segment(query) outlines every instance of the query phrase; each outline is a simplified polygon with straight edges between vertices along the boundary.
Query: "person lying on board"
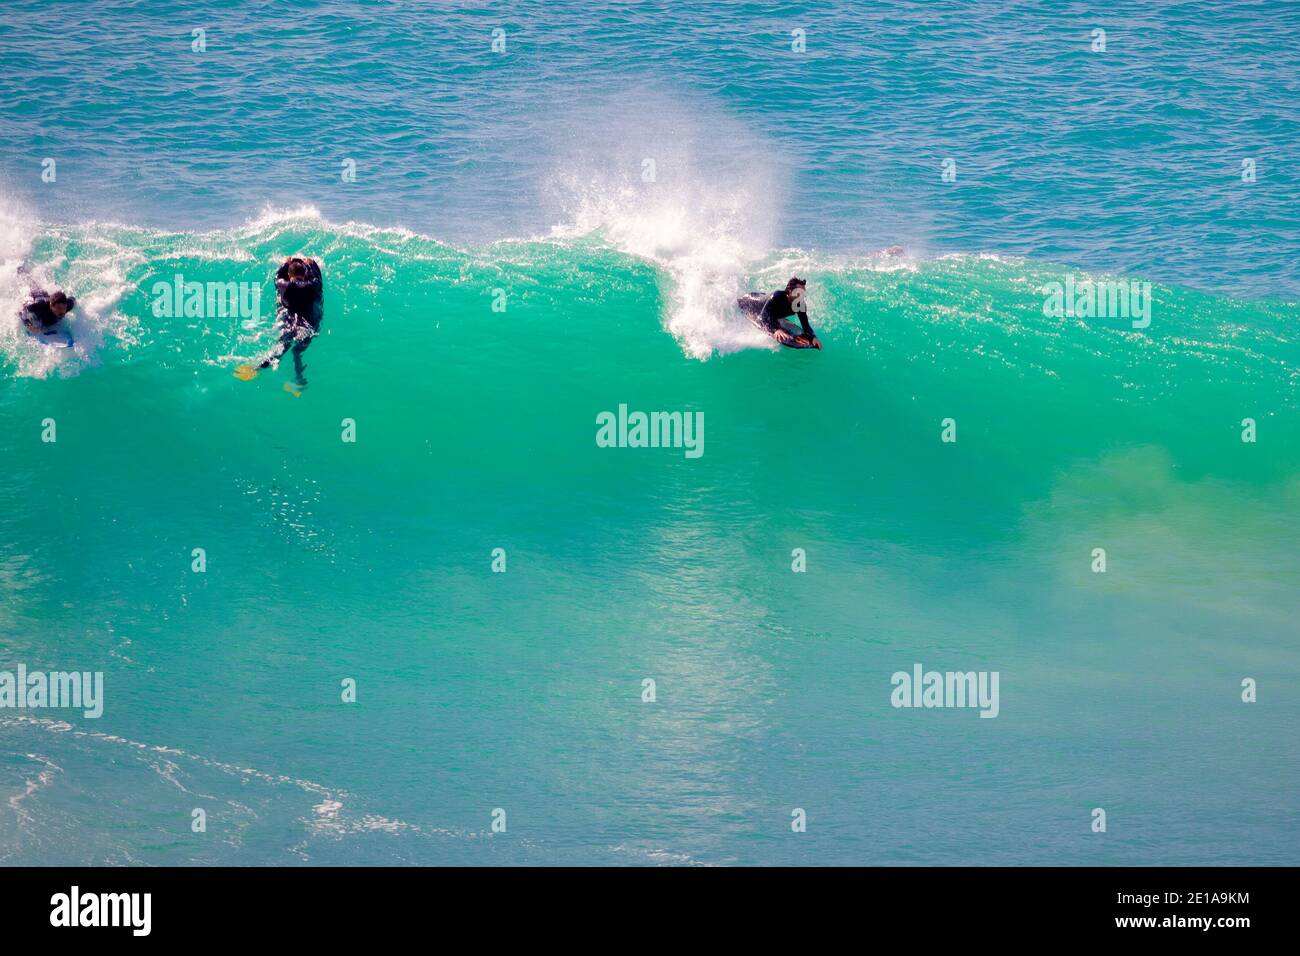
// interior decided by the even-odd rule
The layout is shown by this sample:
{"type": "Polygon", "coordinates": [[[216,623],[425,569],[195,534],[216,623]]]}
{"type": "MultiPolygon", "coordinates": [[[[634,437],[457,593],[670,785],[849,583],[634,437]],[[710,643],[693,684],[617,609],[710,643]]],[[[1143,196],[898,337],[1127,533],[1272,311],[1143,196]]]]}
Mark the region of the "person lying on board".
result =
{"type": "Polygon", "coordinates": [[[783,289],[779,289],[769,294],[758,292],[746,293],[737,300],[742,311],[756,317],[761,325],[781,344],[791,344],[803,340],[810,347],[818,349],[822,347],[809,323],[805,298],[807,281],[793,276],[783,289]],[[795,336],[782,327],[781,320],[797,315],[802,328],[801,335],[795,336]]]}
{"type": "Polygon", "coordinates": [[[30,332],[38,334],[51,330],[75,307],[76,302],[75,297],[67,296],[62,290],[49,293],[42,291],[34,291],[31,300],[24,305],[20,313],[23,324],[30,332]]]}

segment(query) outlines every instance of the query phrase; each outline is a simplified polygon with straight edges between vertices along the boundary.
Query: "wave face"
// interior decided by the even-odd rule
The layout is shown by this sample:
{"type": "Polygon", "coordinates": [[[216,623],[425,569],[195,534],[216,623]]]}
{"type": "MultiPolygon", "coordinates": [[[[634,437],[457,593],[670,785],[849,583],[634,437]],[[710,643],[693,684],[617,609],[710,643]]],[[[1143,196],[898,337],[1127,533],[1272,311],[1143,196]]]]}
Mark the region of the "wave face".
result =
{"type": "Polygon", "coordinates": [[[402,230],[331,224],[309,211],[270,214],[233,231],[175,233],[100,224],[10,226],[5,312],[18,292],[16,262],[79,293],[75,349],[53,354],[5,327],[0,412],[6,478],[0,520],[0,634],[6,662],[106,672],[105,717],[6,722],[0,829],[7,862],[698,862],[1275,863],[1295,859],[1295,702],[1300,480],[1296,302],[1241,301],[1153,282],[1150,322],[1045,316],[1046,289],[1083,274],[1045,263],[986,256],[817,256],[794,250],[754,255],[720,213],[682,228],[661,208],[601,201],[551,236],[460,248],[402,230]],[[264,289],[282,256],[314,253],[327,277],[323,333],[306,353],[308,387],[299,399],[282,391],[286,367],[240,383],[229,369],[269,347],[270,319],[155,315],[156,282],[247,282],[264,289]],[[889,675],[919,662],[942,670],[999,670],[1003,697],[998,720],[891,709],[889,675]],[[736,291],[778,286],[792,270],[807,276],[822,353],[778,351],[729,307],[736,291]],[[704,450],[598,447],[597,415],[628,409],[703,413],[704,450]],[[790,845],[764,837],[787,829],[790,807],[809,805],[828,823],[790,845]],[[1129,817],[1102,842],[1089,839],[1087,812],[1100,804],[1129,817]],[[506,806],[517,842],[493,840],[488,812],[506,806]],[[190,839],[189,813],[207,806],[215,839],[190,839]],[[1260,704],[1239,702],[1242,678],[1259,681],[1260,704]],[[359,704],[339,704],[340,680],[357,680],[359,704]],[[137,808],[111,831],[101,821],[123,802],[137,808]],[[659,703],[640,702],[643,679],[656,680],[659,703]],[[792,551],[805,550],[808,573],[791,574],[792,551]],[[1106,549],[1107,573],[1092,573],[1094,548],[1106,549]],[[505,549],[506,574],[490,572],[495,548],[505,549]],[[1256,420],[1258,441],[1242,442],[1244,418],[1256,420]],[[955,419],[956,443],[941,442],[944,419],[955,419]]]}

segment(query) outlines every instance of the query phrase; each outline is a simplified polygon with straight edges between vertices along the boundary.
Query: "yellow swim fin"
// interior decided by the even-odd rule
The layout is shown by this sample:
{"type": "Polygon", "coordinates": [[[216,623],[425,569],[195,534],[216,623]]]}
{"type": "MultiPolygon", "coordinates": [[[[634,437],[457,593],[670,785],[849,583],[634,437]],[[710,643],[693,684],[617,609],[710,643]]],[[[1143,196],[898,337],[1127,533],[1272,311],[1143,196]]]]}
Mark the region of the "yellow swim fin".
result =
{"type": "Polygon", "coordinates": [[[236,367],[233,374],[237,378],[243,381],[249,381],[256,377],[258,370],[253,366],[245,364],[236,367]]]}
{"type": "Polygon", "coordinates": [[[291,382],[285,382],[283,385],[284,390],[295,397],[301,397],[302,391],[301,387],[291,382]]]}

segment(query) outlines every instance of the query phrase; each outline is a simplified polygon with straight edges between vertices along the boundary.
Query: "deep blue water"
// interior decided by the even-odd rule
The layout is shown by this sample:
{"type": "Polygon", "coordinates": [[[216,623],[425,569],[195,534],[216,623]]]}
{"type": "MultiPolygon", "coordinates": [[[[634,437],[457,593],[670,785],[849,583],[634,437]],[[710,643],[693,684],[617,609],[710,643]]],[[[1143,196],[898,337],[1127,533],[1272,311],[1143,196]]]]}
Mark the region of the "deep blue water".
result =
{"type": "Polygon", "coordinates": [[[87,3],[16,0],[0,16],[0,183],[43,216],[194,228],[229,226],[266,207],[316,206],[328,219],[403,225],[448,241],[477,241],[544,231],[565,218],[572,198],[557,182],[640,176],[642,159],[657,157],[661,179],[754,186],[760,238],[773,245],[855,252],[898,243],[924,251],[1011,253],[1261,297],[1297,294],[1299,87],[1295,48],[1300,11],[1294,3],[958,3],[526,2],[507,5],[394,2],[87,3]],[[40,183],[40,160],[58,160],[58,184],[40,183]],[[356,183],[340,181],[341,162],[357,161],[356,183]],[[191,52],[193,29],[206,30],[206,53],[191,52]],[[1242,160],[1256,161],[1256,183],[1242,183],[1242,160]],[[956,182],[942,182],[943,160],[956,161],[956,182]],[[491,51],[494,29],[505,30],[505,52],[491,51]],[[805,53],[791,51],[794,30],[805,30],[805,53]],[[1097,28],[1106,30],[1106,52],[1091,50],[1097,28]]]}

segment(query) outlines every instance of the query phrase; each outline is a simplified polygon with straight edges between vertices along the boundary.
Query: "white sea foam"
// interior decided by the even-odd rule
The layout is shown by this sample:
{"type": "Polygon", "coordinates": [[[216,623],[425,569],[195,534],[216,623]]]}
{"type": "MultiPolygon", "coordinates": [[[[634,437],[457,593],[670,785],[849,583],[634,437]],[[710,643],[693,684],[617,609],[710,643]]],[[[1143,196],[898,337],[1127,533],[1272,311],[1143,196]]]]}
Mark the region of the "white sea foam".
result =
{"type": "Polygon", "coordinates": [[[42,765],[42,769],[34,776],[25,780],[23,791],[10,797],[8,801],[9,808],[24,822],[31,822],[32,816],[24,805],[24,801],[38,791],[50,785],[54,778],[55,774],[62,772],[62,768],[44,756],[33,753],[27,753],[26,758],[42,765]]]}
{"type": "Polygon", "coordinates": [[[129,320],[115,311],[115,305],[127,289],[126,275],[132,265],[144,261],[142,256],[103,234],[82,226],[65,228],[41,224],[35,216],[15,203],[0,198],[0,355],[17,366],[18,375],[44,377],[54,373],[69,377],[95,361],[97,351],[107,335],[129,340],[129,320]],[[33,290],[62,289],[77,298],[77,306],[65,322],[75,342],[71,349],[55,349],[37,342],[23,330],[18,314],[33,290]],[[34,241],[40,234],[51,240],[57,250],[40,262],[32,261],[34,241]],[[82,252],[73,260],[66,260],[56,247],[69,239],[74,229],[82,252]]]}
{"type": "MultiPolygon", "coordinates": [[[[0,728],[26,726],[123,749],[137,754],[141,762],[152,769],[159,779],[189,795],[211,800],[223,799],[223,793],[211,794],[193,790],[191,780],[192,768],[204,768],[236,779],[243,785],[257,783],[271,787],[298,790],[314,801],[301,822],[309,836],[339,839],[362,833],[414,834],[429,838],[473,839],[492,836],[488,833],[414,824],[372,813],[353,815],[346,806],[353,799],[346,791],[287,774],[277,774],[218,760],[170,746],[141,742],[113,734],[80,729],[65,721],[25,716],[0,716],[0,728]]],[[[34,824],[37,816],[23,803],[34,794],[50,785],[63,768],[35,753],[26,755],[45,766],[36,776],[25,781],[23,790],[9,798],[8,805],[24,825],[34,824]]],[[[307,842],[291,848],[298,857],[309,859],[307,842]]],[[[244,811],[246,816],[255,815],[242,804],[227,800],[231,807],[244,811]]]]}
{"type": "Polygon", "coordinates": [[[666,276],[664,324],[689,355],[705,360],[713,353],[770,345],[770,339],[752,327],[734,303],[769,250],[780,216],[783,174],[779,166],[765,158],[761,143],[733,119],[656,104],[638,104],[635,111],[610,110],[613,119],[584,122],[581,145],[562,154],[547,186],[560,223],[550,233],[561,240],[596,233],[623,252],[653,262],[666,276]]]}

